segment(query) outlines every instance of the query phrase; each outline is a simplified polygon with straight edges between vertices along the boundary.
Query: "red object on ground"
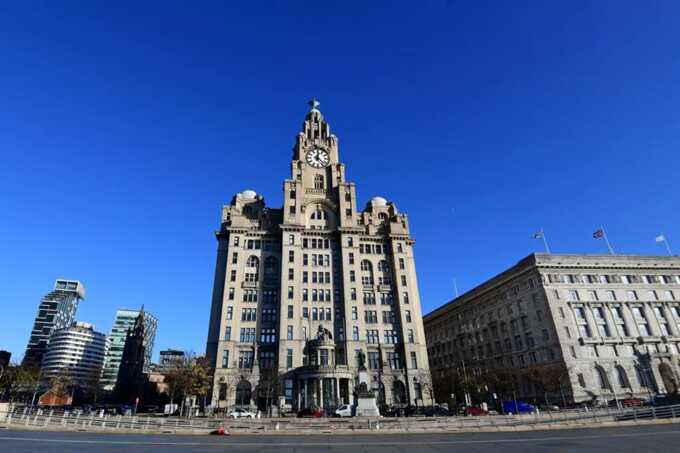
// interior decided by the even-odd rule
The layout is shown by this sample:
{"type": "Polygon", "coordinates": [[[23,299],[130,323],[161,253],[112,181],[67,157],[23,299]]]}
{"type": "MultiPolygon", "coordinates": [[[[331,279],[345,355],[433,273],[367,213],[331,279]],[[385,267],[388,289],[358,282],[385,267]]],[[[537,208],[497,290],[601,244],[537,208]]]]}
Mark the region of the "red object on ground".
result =
{"type": "Polygon", "coordinates": [[[223,426],[219,426],[216,430],[211,432],[210,434],[215,435],[229,435],[229,433],[225,430],[223,426]]]}

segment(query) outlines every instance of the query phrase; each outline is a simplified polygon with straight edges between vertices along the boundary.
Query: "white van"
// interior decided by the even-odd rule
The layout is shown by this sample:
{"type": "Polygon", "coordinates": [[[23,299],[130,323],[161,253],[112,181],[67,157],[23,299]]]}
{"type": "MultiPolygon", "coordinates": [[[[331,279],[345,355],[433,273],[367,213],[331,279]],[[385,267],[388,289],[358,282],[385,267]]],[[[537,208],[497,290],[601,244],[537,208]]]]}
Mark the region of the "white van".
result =
{"type": "Polygon", "coordinates": [[[339,407],[335,410],[335,415],[341,417],[351,417],[353,416],[352,411],[352,406],[348,405],[343,405],[339,407]]]}

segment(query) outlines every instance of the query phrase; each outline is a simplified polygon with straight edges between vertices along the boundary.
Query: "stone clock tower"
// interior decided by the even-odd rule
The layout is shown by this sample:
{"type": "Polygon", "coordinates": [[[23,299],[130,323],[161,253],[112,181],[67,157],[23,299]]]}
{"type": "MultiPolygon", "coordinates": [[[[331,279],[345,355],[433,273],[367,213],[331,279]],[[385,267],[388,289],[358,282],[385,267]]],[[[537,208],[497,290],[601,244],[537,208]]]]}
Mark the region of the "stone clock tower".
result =
{"type": "Polygon", "coordinates": [[[293,149],[290,178],[284,181],[283,209],[268,208],[262,196],[251,190],[240,192],[223,209],[220,229],[217,233],[218,253],[206,354],[215,367],[212,405],[220,411],[236,405],[257,406],[263,410],[272,405],[289,410],[311,407],[327,408],[354,403],[358,366],[365,360],[379,404],[409,404],[429,402],[431,386],[412,247],[407,216],[399,212],[394,204],[381,197],[373,197],[362,211],[357,209],[355,185],[345,181],[345,166],[339,160],[338,140],[313,100],[293,149]]]}

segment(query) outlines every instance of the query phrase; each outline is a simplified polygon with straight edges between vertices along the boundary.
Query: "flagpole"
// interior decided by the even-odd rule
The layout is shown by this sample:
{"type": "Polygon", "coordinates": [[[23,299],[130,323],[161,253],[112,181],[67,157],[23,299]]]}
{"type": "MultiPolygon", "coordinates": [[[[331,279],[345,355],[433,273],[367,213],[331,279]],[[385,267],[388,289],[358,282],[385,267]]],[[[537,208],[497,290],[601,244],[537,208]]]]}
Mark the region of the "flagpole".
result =
{"type": "Polygon", "coordinates": [[[455,297],[458,298],[459,294],[457,286],[457,283],[455,277],[453,280],[455,293],[455,297]]]}
{"type": "Polygon", "coordinates": [[[546,250],[546,253],[550,254],[550,250],[548,244],[547,239],[543,230],[543,228],[541,228],[540,233],[541,231],[541,236],[543,240],[544,245],[546,250]]]}
{"type": "Polygon", "coordinates": [[[605,229],[602,225],[603,238],[604,237],[606,244],[609,250],[610,254],[615,255],[615,253],[608,239],[608,237],[605,229]]]}
{"type": "Polygon", "coordinates": [[[666,237],[665,234],[661,233],[662,238],[663,236],[663,241],[669,255],[670,256],[672,256],[672,252],[666,237]]]}

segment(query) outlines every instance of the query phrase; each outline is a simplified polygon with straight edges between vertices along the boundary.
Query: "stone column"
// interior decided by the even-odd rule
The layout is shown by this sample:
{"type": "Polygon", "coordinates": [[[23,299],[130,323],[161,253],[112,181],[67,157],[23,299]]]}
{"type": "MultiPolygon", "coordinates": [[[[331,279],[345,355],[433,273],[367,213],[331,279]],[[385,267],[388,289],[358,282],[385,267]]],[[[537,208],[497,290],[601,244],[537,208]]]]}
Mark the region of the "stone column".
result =
{"type": "Polygon", "coordinates": [[[338,404],[342,404],[342,403],[340,395],[340,387],[339,378],[334,378],[335,384],[334,389],[335,387],[335,400],[336,400],[338,404]]]}
{"type": "Polygon", "coordinates": [[[303,409],[306,405],[306,389],[305,380],[300,378],[299,383],[300,388],[298,389],[299,397],[298,405],[298,409],[303,409]]]}
{"type": "Polygon", "coordinates": [[[651,336],[660,337],[661,335],[660,328],[656,316],[648,303],[643,303],[642,305],[643,311],[651,336]]]}
{"type": "Polygon", "coordinates": [[[591,338],[601,338],[599,331],[597,327],[597,322],[596,322],[592,311],[593,309],[591,305],[586,303],[584,304],[585,308],[585,319],[591,333],[591,338]]]}
{"type": "Polygon", "coordinates": [[[669,330],[671,336],[679,336],[678,328],[675,321],[673,314],[669,307],[668,303],[662,303],[662,310],[665,316],[669,330]]]}
{"type": "Polygon", "coordinates": [[[630,307],[627,303],[622,302],[620,305],[624,322],[631,336],[635,337],[639,337],[640,333],[630,307]]]}
{"type": "Polygon", "coordinates": [[[319,401],[320,403],[319,405],[323,410],[324,406],[324,378],[322,377],[320,378],[319,379],[319,394],[320,396],[319,401]]]}

